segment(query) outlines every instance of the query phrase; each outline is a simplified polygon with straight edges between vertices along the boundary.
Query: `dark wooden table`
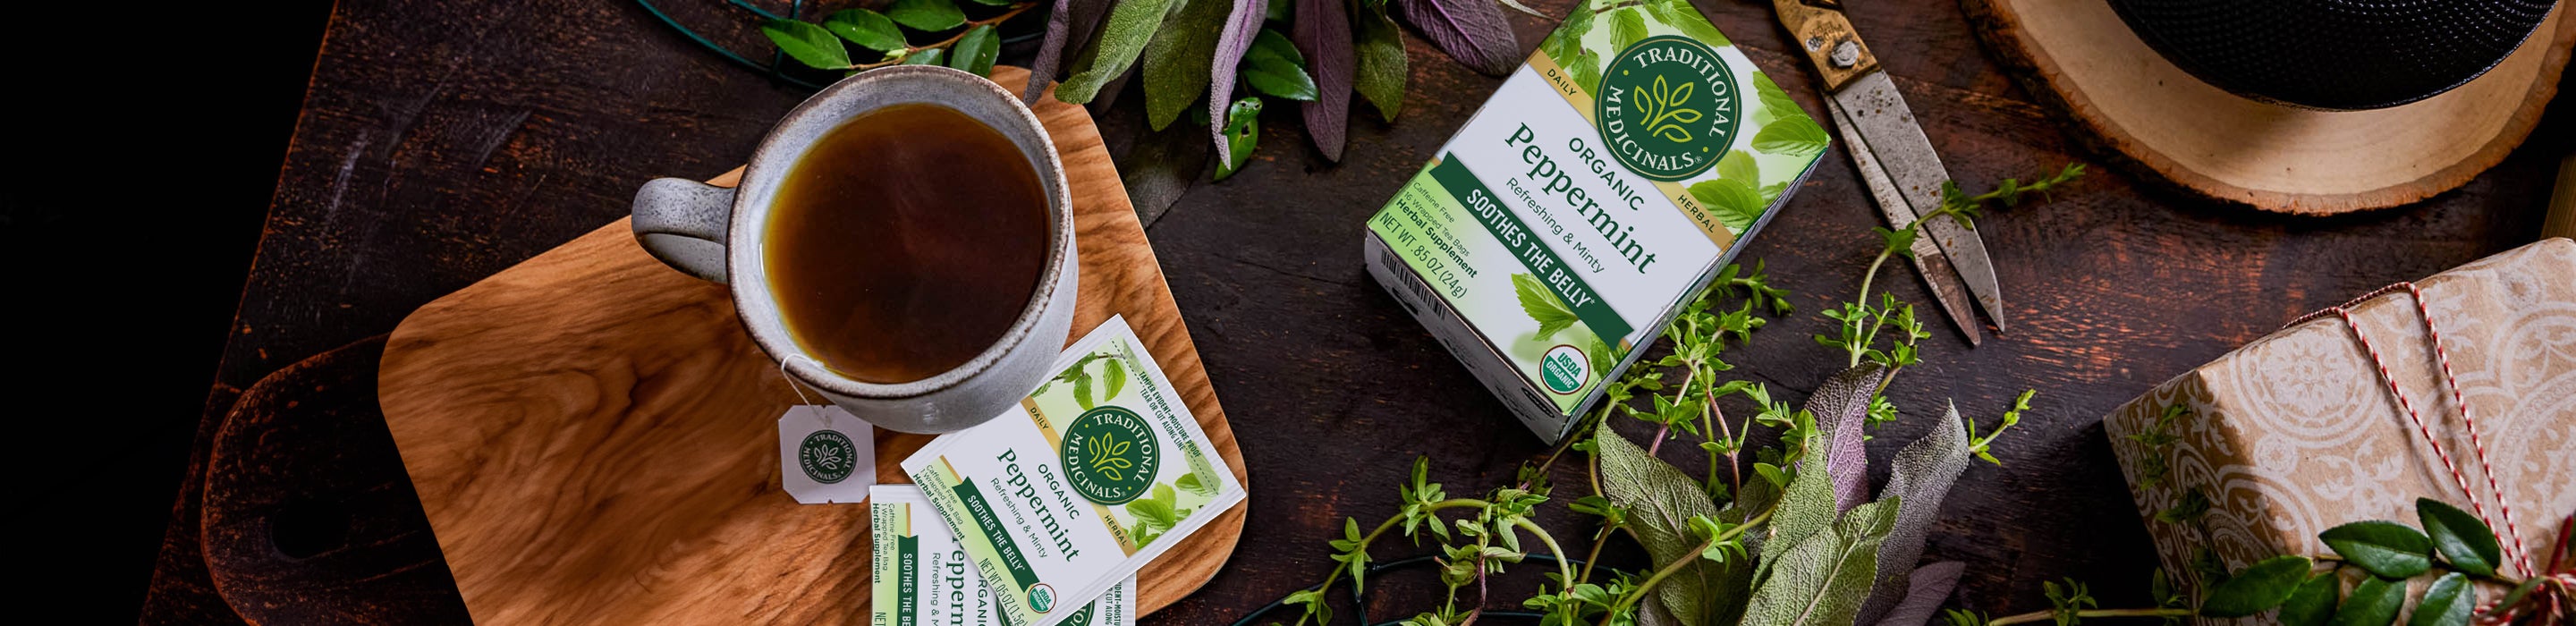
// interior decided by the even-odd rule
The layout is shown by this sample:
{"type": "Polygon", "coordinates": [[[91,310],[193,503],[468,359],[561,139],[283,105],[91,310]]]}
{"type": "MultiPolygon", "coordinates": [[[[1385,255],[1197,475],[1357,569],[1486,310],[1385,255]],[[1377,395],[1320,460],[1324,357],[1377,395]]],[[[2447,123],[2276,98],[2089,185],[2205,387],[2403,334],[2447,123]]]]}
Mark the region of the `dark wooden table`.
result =
{"type": "MultiPolygon", "coordinates": [[[[343,529],[325,537],[393,537],[333,572],[268,571],[216,592],[198,530],[207,468],[363,466],[382,488],[407,493],[388,441],[364,411],[287,419],[349,443],[210,463],[208,449],[242,391],[275,372],[297,382],[327,375],[372,383],[371,358],[298,362],[388,331],[413,308],[624,215],[635,187],[651,176],[709,177],[739,164],[771,121],[805,96],[700,50],[629,2],[401,0],[341,3],[332,18],[284,168],[146,607],[145,622],[204,622],[286,615],[333,621],[439,621],[461,615],[425,527],[343,529]]],[[[2034,414],[1995,451],[2005,465],[1973,469],[1950,499],[1927,556],[1967,561],[1969,574],[1953,605],[1991,611],[2043,609],[2039,583],[2069,575],[2092,582],[2107,605],[2138,602],[2154,558],[2097,419],[2135,394],[2313,309],[2396,280],[2418,278],[2534,239],[2556,159],[2572,148],[2563,104],[2510,159],[2461,189],[2410,207],[2328,219],[2293,219],[2183,198],[2104,170],[2045,204],[2000,212],[1981,222],[2006,292],[2013,332],[1972,350],[1942,327],[1893,399],[1918,414],[1950,401],[1989,417],[2025,387],[2041,389],[2034,414]]],[[[1494,487],[1542,448],[1362,272],[1361,224],[1498,85],[1413,39],[1411,89],[1399,124],[1356,113],[1347,161],[1324,162],[1285,114],[1267,126],[1256,161],[1230,181],[1194,186],[1166,213],[1149,216],[1149,233],[1243,445],[1252,478],[1252,515],[1232,564],[1195,596],[1145,620],[1157,624],[1221,624],[1319,578],[1343,516],[1384,517],[1412,456],[1425,454],[1453,493],[1494,487]]],[[[2084,159],[2054,121],[1996,68],[1954,5],[1862,2],[1851,8],[1957,177],[1974,187],[2084,159]]],[[[1772,226],[1743,252],[1793,291],[1800,312],[1761,331],[1752,346],[1727,353],[1738,374],[1792,390],[1811,389],[1840,359],[1806,338],[1824,326],[1815,312],[1855,289],[1875,244],[1876,216],[1839,146],[1772,226]]],[[[1793,62],[1766,3],[1700,0],[1696,4],[1809,109],[1821,113],[1808,72],[1793,62]]],[[[752,50],[747,18],[708,2],[664,1],[680,18],[752,50]]],[[[1100,118],[1114,150],[1125,150],[1142,123],[1131,97],[1100,118]]],[[[1871,456],[1883,462],[1927,426],[1915,419],[1879,431],[1871,456]]],[[[313,525],[377,519],[365,510],[324,507],[313,525]]],[[[1410,615],[1422,594],[1397,593],[1373,617],[1410,615]]],[[[1514,16],[1524,46],[1534,45],[1552,24],[1514,16]]],[[[1919,280],[1891,271],[1895,294],[1925,302],[1919,280]]],[[[1437,589],[1427,574],[1379,581],[1390,588],[1437,589]]],[[[350,507],[402,508],[379,493],[350,507]]],[[[1582,522],[1560,512],[1547,521],[1568,530],[1582,522]]],[[[1540,9],[1562,13],[1568,0],[1536,0],[1540,9]]]]}

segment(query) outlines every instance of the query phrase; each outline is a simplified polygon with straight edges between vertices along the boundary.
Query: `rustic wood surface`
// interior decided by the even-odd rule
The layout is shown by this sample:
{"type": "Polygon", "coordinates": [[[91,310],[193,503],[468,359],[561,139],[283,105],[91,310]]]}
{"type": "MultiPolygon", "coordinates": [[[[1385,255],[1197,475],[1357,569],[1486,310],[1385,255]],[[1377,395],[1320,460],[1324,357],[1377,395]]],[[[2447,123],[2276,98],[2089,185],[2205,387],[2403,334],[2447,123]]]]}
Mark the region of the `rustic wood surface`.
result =
{"type": "Polygon", "coordinates": [[[2136,174],[2164,181],[2184,191],[2271,211],[2323,215],[2389,207],[2420,200],[2462,184],[2506,157],[2532,131],[2556,91],[2576,38],[2576,13],[2558,7],[2515,52],[2469,84],[2415,103],[2372,111],[2325,112],[2251,101],[2196,80],[2154,52],[2120,20],[2107,3],[2042,0],[1960,0],[1979,33],[2036,99],[2071,121],[2102,156],[2136,174]]]}
{"type": "MultiPolygon", "coordinates": [[[[379,373],[383,414],[466,606],[481,623],[865,623],[868,618],[869,520],[865,506],[800,506],[780,489],[775,420],[800,398],[739,325],[726,289],[665,267],[637,246],[627,221],[619,220],[421,308],[393,331],[379,373]]],[[[1105,147],[1082,107],[1048,100],[1033,108],[1058,148],[1072,193],[1081,273],[1070,343],[1115,315],[1125,316],[1206,430],[1211,442],[1245,483],[1244,459],[1105,147]]],[[[1237,505],[1140,572],[1137,610],[1148,613],[1171,604],[1219,573],[1241,535],[1247,508],[1237,505]]],[[[932,437],[878,431],[875,475],[880,482],[907,482],[898,464],[932,437]]],[[[1016,91],[1027,71],[1004,67],[994,77],[1016,91]]],[[[740,177],[738,169],[711,181],[729,187],[740,177]]]]}
{"type": "MultiPolygon", "coordinates": [[[[336,7],[210,406],[283,366],[390,329],[418,307],[623,216],[636,186],[653,175],[712,176],[739,164],[767,126],[804,95],[716,59],[625,2],[393,0],[336,7]]],[[[2089,581],[2107,606],[2140,603],[2153,557],[2097,420],[2129,397],[2308,311],[2396,280],[2417,278],[2534,239],[2556,161],[2573,147],[2561,103],[2522,147],[2460,188],[2403,208],[2319,219],[2265,214],[2149,187],[2117,171],[2099,171],[2047,203],[1996,212],[1980,222],[2007,294],[2014,331],[1971,351],[1953,333],[1936,333],[1893,399],[1912,413],[1950,402],[1989,418],[2023,388],[2041,388],[2034,412],[1995,450],[2005,465],[1972,469],[1948,502],[1927,556],[1969,563],[1955,606],[1996,612],[2044,609],[2039,583],[2069,575],[2089,581]]],[[[1375,519],[1390,513],[1410,457],[1426,453],[1453,494],[1499,484],[1542,448],[1364,274],[1358,249],[1363,222],[1481,103],[1499,81],[1471,73],[1409,35],[1412,76],[1402,118],[1391,126],[1356,110],[1346,160],[1326,163],[1286,113],[1270,120],[1254,162],[1227,182],[1195,186],[1146,230],[1255,477],[1243,546],[1205,588],[1145,620],[1149,624],[1221,624],[1321,578],[1345,516],[1375,519]]],[[[2053,118],[1987,56],[1958,7],[1944,3],[1865,3],[1849,7],[1957,177],[1972,188],[2086,159],[2053,118]]],[[[1801,309],[1727,355],[1739,375],[1800,392],[1837,369],[1837,359],[1806,338],[1826,326],[1814,313],[1857,288],[1879,221],[1839,147],[1742,258],[1763,261],[1801,309]]],[[[183,492],[146,622],[233,621],[186,551],[196,545],[194,492],[183,492]]],[[[1697,5],[1812,113],[1823,110],[1763,1],[1697,0],[1697,5]]],[[[746,19],[717,2],[658,4],[744,50],[760,49],[746,19]]],[[[1371,579],[1387,590],[1371,618],[1411,615],[1439,585],[1419,570],[1371,579]]],[[[1129,96],[1098,119],[1114,155],[1137,143],[1143,107],[1129,96]]],[[[1887,427],[1870,446],[1879,463],[1926,428],[1919,419],[1887,427]]],[[[1535,45],[1551,23],[1513,16],[1523,46],[1535,45]]],[[[1889,273],[1898,296],[1927,302],[1918,280],[1889,273]]],[[[1568,535],[1582,522],[1558,512],[1541,521],[1568,535]]],[[[1564,12],[1570,0],[1534,0],[1541,11],[1564,12]]],[[[1506,580],[1535,581],[1530,567],[1506,580]]]]}

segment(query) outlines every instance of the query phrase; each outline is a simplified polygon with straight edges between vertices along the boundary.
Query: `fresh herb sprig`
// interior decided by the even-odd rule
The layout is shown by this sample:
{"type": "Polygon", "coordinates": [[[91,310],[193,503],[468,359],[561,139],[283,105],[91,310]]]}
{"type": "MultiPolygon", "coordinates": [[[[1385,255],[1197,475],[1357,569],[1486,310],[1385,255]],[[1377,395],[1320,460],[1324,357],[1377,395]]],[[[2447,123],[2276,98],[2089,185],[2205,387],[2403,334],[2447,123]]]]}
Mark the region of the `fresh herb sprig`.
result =
{"type": "Polygon", "coordinates": [[[973,0],[979,4],[1001,8],[1000,14],[972,20],[951,0],[898,0],[885,12],[854,8],[833,12],[821,24],[784,18],[763,20],[759,30],[792,59],[811,68],[855,74],[865,70],[901,64],[938,64],[988,77],[999,51],[998,26],[1038,5],[1034,2],[1011,2],[1007,0],[973,0]],[[908,31],[925,37],[953,33],[927,43],[912,44],[908,31]],[[853,50],[876,56],[874,61],[857,61],[853,50]]]}
{"type": "MultiPolygon", "coordinates": [[[[1517,483],[1471,498],[1454,497],[1428,479],[1429,459],[1417,459],[1400,493],[1401,510],[1372,527],[1346,518],[1343,537],[1330,542],[1337,565],[1320,583],[1282,598],[1302,611],[1296,624],[1331,622],[1328,593],[1344,582],[1363,589],[1373,547],[1391,533],[1437,544],[1445,601],[1403,622],[1416,626],[1457,626],[1475,622],[1497,603],[1490,577],[1545,550],[1558,570],[1520,603],[1548,626],[1634,625],[1650,610],[1664,623],[1817,626],[1888,616],[1906,591],[1932,517],[1901,515],[1907,507],[1933,508],[1971,458],[1997,462],[1992,446],[2032,406],[2028,390],[1984,433],[1952,409],[1929,435],[1899,453],[1894,482],[1875,502],[1867,502],[1864,429],[1897,418],[1884,393],[1896,372],[1917,362],[1923,333],[1910,305],[1889,294],[1871,294],[1867,278],[1855,299],[1825,313],[1842,330],[1817,342],[1845,352],[1850,368],[1815,390],[1801,407],[1777,398],[1768,384],[1731,378],[1724,351],[1745,344],[1774,317],[1793,314],[1787,295],[1756,265],[1724,267],[1704,294],[1685,306],[1660,338],[1670,351],[1603,385],[1604,400],[1549,455],[1521,467],[1517,483]],[[1595,522],[1585,558],[1573,561],[1534,519],[1552,499],[1595,522]],[[1614,535],[1627,535],[1648,552],[1649,567],[1631,571],[1603,565],[1597,559],[1614,535]],[[1547,477],[1569,451],[1582,454],[1583,494],[1556,495],[1547,477]],[[1660,457],[1667,444],[1692,448],[1708,465],[1704,475],[1691,476],[1660,457]],[[1650,438],[1633,443],[1611,427],[1628,421],[1651,426],[1650,438]],[[1757,429],[1776,434],[1777,445],[1755,446],[1757,429]],[[1731,419],[1721,405],[1741,407],[1731,419]]],[[[2014,204],[2026,195],[2064,185],[2084,171],[2073,165],[2028,185],[2010,180],[1993,192],[1971,195],[1949,188],[1942,208],[1903,228],[1882,230],[1883,247],[1869,269],[1873,277],[1891,256],[1905,254],[1924,220],[1951,219],[1970,227],[1988,203],[2014,204]]],[[[1523,289],[1518,296],[1545,333],[1568,332],[1578,322],[1542,290],[1523,289]]],[[[2066,619],[2105,615],[2084,586],[2070,582],[2049,593],[2066,619]]],[[[1915,623],[1936,617],[1924,606],[1915,623]]]]}

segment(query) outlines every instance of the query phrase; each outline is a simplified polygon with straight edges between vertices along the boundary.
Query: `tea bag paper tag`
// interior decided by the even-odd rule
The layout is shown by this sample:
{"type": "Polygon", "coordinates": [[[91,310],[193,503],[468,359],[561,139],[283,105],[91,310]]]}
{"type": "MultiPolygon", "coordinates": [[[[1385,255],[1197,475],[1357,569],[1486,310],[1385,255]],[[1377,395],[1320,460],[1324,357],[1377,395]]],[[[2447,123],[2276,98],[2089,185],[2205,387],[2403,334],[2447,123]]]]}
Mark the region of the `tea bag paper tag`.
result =
{"type": "Polygon", "coordinates": [[[803,504],[859,503],[867,499],[869,487],[877,483],[873,441],[873,427],[836,406],[798,405],[789,408],[778,420],[782,485],[787,493],[803,504]]]}

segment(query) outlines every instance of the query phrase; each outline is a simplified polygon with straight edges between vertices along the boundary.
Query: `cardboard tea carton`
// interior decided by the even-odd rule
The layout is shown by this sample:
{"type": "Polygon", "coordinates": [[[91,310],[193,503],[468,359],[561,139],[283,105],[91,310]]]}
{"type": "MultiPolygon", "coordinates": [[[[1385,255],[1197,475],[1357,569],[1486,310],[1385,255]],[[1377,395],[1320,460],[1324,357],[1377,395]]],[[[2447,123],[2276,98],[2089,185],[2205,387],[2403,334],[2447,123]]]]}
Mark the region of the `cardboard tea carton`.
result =
{"type": "Polygon", "coordinates": [[[1601,397],[1602,381],[1616,378],[1773,214],[1811,170],[1828,144],[1826,131],[1771,82],[1686,0],[1651,0],[1609,8],[1583,2],[1368,225],[1364,253],[1369,272],[1534,433],[1555,442],[1601,397]]]}
{"type": "MultiPolygon", "coordinates": [[[[2197,571],[2223,567],[2232,572],[2275,554],[2332,555],[2317,533],[2348,522],[2383,519],[2417,527],[2416,498],[2433,498],[2469,511],[2474,498],[2504,534],[2499,497],[2515,511],[2517,532],[2503,541],[2507,556],[2524,551],[2539,568],[2556,547],[2558,525],[2576,506],[2576,241],[2551,239],[2482,259],[2417,282],[2489,461],[2480,464],[2414,295],[2401,289],[2356,304],[2349,312],[2422,422],[2422,433],[2400,404],[2351,325],[2331,313],[2276,332],[2158,386],[2105,418],[2103,424],[2166,569],[2187,586],[2197,571]],[[2424,434],[2438,442],[2472,488],[2464,492],[2424,434]]],[[[2509,563],[2502,570],[2517,577],[2529,574],[2509,563]]]]}

